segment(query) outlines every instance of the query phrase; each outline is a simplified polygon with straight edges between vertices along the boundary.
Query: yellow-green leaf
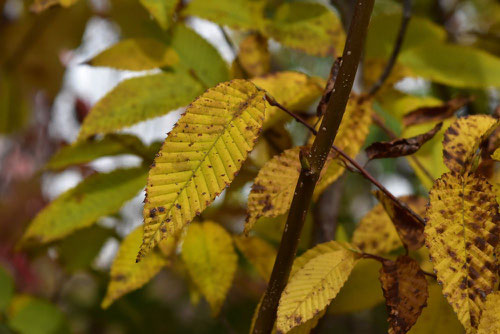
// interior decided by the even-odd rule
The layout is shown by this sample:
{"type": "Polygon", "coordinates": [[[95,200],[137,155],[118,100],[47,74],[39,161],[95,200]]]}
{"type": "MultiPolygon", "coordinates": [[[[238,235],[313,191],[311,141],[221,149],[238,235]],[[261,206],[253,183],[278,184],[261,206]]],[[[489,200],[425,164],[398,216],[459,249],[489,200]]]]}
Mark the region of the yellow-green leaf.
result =
{"type": "Polygon", "coordinates": [[[147,149],[140,140],[140,139],[134,136],[125,134],[109,134],[102,139],[97,141],[92,140],[79,142],[61,148],[58,152],[54,154],[46,165],[46,169],[61,169],[72,165],[83,164],[104,156],[110,156],[124,154],[140,154],[147,153],[147,149]]]}
{"type": "Polygon", "coordinates": [[[306,263],[301,266],[299,262],[294,267],[302,267],[293,273],[280,299],[277,315],[277,326],[278,330],[286,333],[295,327],[305,323],[327,307],[330,302],[337,294],[347,279],[356,262],[357,256],[353,251],[343,247],[336,242],[332,241],[315,247],[314,251],[310,250],[308,256],[304,256],[303,259],[307,259],[306,263]],[[314,254],[311,258],[307,258],[312,254],[314,254]]]}
{"type": "Polygon", "coordinates": [[[250,34],[240,43],[238,57],[239,63],[250,77],[261,76],[269,72],[270,68],[270,55],[267,44],[268,43],[266,38],[259,34],[250,34]]]}
{"type": "MultiPolygon", "coordinates": [[[[321,96],[324,86],[324,82],[321,78],[311,77],[299,72],[283,71],[251,79],[254,84],[263,89],[277,101],[290,111],[302,111],[306,109],[321,96]]],[[[266,128],[276,123],[277,121],[285,119],[289,116],[277,107],[268,106],[266,109],[266,128]]]]}
{"type": "Polygon", "coordinates": [[[500,161],[500,148],[497,148],[494,152],[492,156],[493,159],[497,161],[500,161]]]}
{"type": "Polygon", "coordinates": [[[447,44],[440,42],[434,43],[426,43],[417,48],[401,53],[399,57],[400,62],[411,69],[413,73],[424,78],[447,85],[458,87],[480,88],[495,87],[500,87],[500,58],[481,50],[470,47],[451,44],[447,44]],[[432,49],[434,52],[427,52],[432,49]]]}
{"type": "Polygon", "coordinates": [[[76,230],[92,225],[100,217],[114,213],[128,200],[134,197],[146,184],[147,170],[141,167],[140,168],[120,169],[109,173],[92,175],[73,188],[65,192],[41,211],[30,224],[23,237],[22,241],[26,243],[32,241],[40,243],[45,243],[62,238],[76,230]]]}
{"type": "Polygon", "coordinates": [[[98,54],[88,62],[89,65],[94,66],[109,67],[122,70],[140,71],[175,65],[179,60],[177,53],[165,44],[157,40],[150,38],[137,38],[133,39],[125,39],[115,44],[98,54]]]}
{"type": "Polygon", "coordinates": [[[377,95],[377,101],[383,109],[399,120],[401,120],[404,116],[410,112],[422,107],[436,107],[441,105],[444,103],[442,101],[434,97],[430,96],[418,96],[405,94],[393,89],[394,90],[386,90],[383,94],[377,95]]]}
{"type": "Polygon", "coordinates": [[[170,25],[172,20],[172,16],[180,0],[140,0],[141,3],[155,19],[163,30],[167,29],[170,25]]]}
{"type": "Polygon", "coordinates": [[[256,237],[235,236],[234,241],[237,247],[254,267],[260,276],[267,282],[270,278],[277,252],[275,248],[267,242],[260,238],[256,237]]]}
{"type": "MultiPolygon", "coordinates": [[[[101,308],[107,308],[115,301],[124,295],[141,287],[151,280],[168,262],[165,256],[155,252],[149,253],[141,262],[136,263],[137,250],[139,249],[143,238],[143,226],[138,226],[123,240],[111,267],[110,277],[110,281],[108,286],[106,295],[101,304],[101,308]]],[[[169,238],[162,243],[174,245],[174,238],[169,238]]]]}
{"type": "Polygon", "coordinates": [[[104,134],[113,132],[147,119],[163,115],[173,110],[186,105],[203,91],[202,86],[194,79],[186,73],[162,73],[140,77],[132,78],[122,82],[94,105],[89,114],[85,119],[80,130],[78,139],[82,140],[96,134],[104,134]]]}
{"type": "Polygon", "coordinates": [[[227,293],[232,283],[233,278],[237,265],[237,256],[234,250],[231,236],[219,225],[213,222],[208,221],[203,223],[190,225],[182,247],[182,258],[194,283],[207,300],[211,307],[214,316],[218,313],[225,299],[227,293]]]}
{"type": "Polygon", "coordinates": [[[463,173],[470,169],[472,161],[480,144],[484,141],[499,124],[498,120],[490,116],[482,115],[475,115],[460,118],[453,123],[445,132],[443,142],[443,160],[447,167],[452,171],[463,173]]]}
{"type": "Polygon", "coordinates": [[[483,177],[472,173],[461,175],[455,172],[449,172],[436,181],[430,193],[430,205],[427,212],[427,223],[425,227],[425,239],[439,281],[443,286],[443,292],[464,326],[467,332],[474,332],[478,325],[487,295],[495,288],[497,279],[496,262],[494,251],[499,241],[500,229],[498,218],[498,207],[492,187],[483,177]]]}
{"type": "Polygon", "coordinates": [[[233,180],[251,150],[261,130],[265,116],[265,94],[249,81],[241,80],[232,80],[210,89],[191,104],[168,136],[150,171],[143,214],[145,228],[144,241],[139,254],[139,258],[151,250],[158,242],[169,234],[174,234],[179,231],[197,215],[201,213],[233,180]]]}
{"type": "Polygon", "coordinates": [[[276,10],[273,17],[267,20],[263,31],[264,35],[272,38],[284,45],[291,48],[300,50],[307,53],[318,56],[339,55],[342,53],[345,40],[345,36],[340,19],[336,14],[326,7],[318,3],[302,2],[288,2],[280,5],[276,10]]]}
{"type": "Polygon", "coordinates": [[[64,7],[68,7],[80,0],[35,0],[31,6],[30,9],[36,12],[37,13],[39,13],[45,10],[50,7],[54,6],[55,5],[60,5],[64,7]]]}
{"type": "Polygon", "coordinates": [[[184,14],[196,16],[209,20],[222,25],[226,25],[232,28],[253,30],[257,29],[261,26],[263,14],[263,10],[266,2],[262,0],[192,0],[183,12],[184,14]]]}
{"type": "Polygon", "coordinates": [[[487,297],[484,310],[481,319],[478,330],[477,334],[496,334],[500,333],[500,292],[499,291],[492,293],[487,297]]]}

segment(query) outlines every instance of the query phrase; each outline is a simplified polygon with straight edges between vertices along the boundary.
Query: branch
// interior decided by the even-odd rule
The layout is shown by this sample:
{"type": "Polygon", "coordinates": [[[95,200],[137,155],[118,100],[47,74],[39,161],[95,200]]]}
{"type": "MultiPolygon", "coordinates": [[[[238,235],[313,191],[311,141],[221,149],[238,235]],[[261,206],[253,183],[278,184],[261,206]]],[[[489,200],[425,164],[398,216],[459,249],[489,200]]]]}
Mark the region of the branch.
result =
{"type": "Polygon", "coordinates": [[[270,280],[259,309],[253,332],[255,334],[271,333],[276,317],[276,313],[280,297],[287,283],[296,252],[301,232],[317,180],[325,163],[339,128],[349,97],[360,60],[373,6],[375,0],[360,0],[356,2],[354,12],[343,53],[342,61],[332,94],[327,107],[326,114],[323,120],[310,152],[300,151],[302,167],[297,184],[275,263],[273,269],[270,280]]]}
{"type": "Polygon", "coordinates": [[[376,82],[370,89],[367,96],[373,96],[382,86],[385,81],[389,76],[395,64],[403,43],[404,39],[411,16],[412,6],[412,0],[404,0],[403,8],[402,19],[400,27],[393,50],[388,62],[383,72],[379,78],[376,82]]]}

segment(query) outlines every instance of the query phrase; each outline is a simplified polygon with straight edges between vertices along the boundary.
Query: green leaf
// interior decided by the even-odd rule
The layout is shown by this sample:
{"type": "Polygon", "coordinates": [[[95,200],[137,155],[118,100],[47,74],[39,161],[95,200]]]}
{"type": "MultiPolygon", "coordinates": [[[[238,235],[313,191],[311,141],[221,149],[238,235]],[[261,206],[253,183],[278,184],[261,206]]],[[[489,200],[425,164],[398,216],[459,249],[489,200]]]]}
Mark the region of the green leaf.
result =
{"type": "Polygon", "coordinates": [[[140,71],[175,65],[179,61],[179,57],[174,50],[158,40],[151,38],[136,38],[132,39],[125,39],[115,44],[98,54],[87,63],[92,66],[96,66],[109,67],[122,70],[140,71]]]}
{"type": "Polygon", "coordinates": [[[216,49],[202,37],[192,30],[181,24],[176,24],[173,29],[172,36],[171,45],[179,56],[181,62],[179,67],[195,74],[206,88],[212,87],[221,82],[227,81],[230,77],[227,63],[224,61],[216,49]]]}
{"type": "Polygon", "coordinates": [[[113,132],[147,119],[163,115],[173,110],[186,105],[202,92],[202,87],[198,82],[186,73],[161,73],[155,75],[151,75],[129,79],[122,82],[98,102],[96,104],[85,119],[80,130],[78,140],[82,140],[96,134],[104,134],[113,132]]]}
{"type": "Polygon", "coordinates": [[[19,334],[63,334],[70,333],[70,330],[64,314],[54,305],[44,300],[38,299],[28,296],[23,295],[15,297],[8,314],[8,325],[19,334]]]}
{"type": "Polygon", "coordinates": [[[145,7],[158,23],[162,29],[166,30],[170,26],[175,9],[178,4],[179,0],[140,0],[141,4],[145,7]]]}
{"type": "Polygon", "coordinates": [[[399,61],[411,69],[417,75],[436,82],[456,87],[475,88],[500,87],[500,58],[494,56],[481,50],[470,47],[441,43],[427,43],[419,47],[400,54],[399,61]]]}
{"type": "Polygon", "coordinates": [[[339,55],[342,53],[345,40],[345,34],[343,30],[341,21],[337,15],[326,7],[317,3],[295,2],[290,3],[285,3],[278,7],[273,18],[267,21],[263,33],[288,47],[300,50],[309,54],[321,56],[334,55],[339,55]]]}
{"type": "Polygon", "coordinates": [[[14,281],[12,277],[8,271],[0,265],[0,312],[5,311],[9,305],[14,293],[14,281]]]}
{"type": "Polygon", "coordinates": [[[134,136],[125,134],[108,134],[101,140],[96,141],[92,140],[77,142],[71,145],[66,146],[62,148],[55,154],[51,158],[45,167],[48,169],[52,169],[56,170],[65,168],[69,166],[87,163],[101,157],[118,155],[123,154],[134,154],[139,155],[147,152],[148,150],[138,138],[134,136]]]}
{"type": "Polygon", "coordinates": [[[76,230],[92,225],[98,218],[118,211],[125,202],[135,196],[146,185],[147,171],[144,167],[116,170],[110,173],[92,175],[73,188],[65,192],[41,211],[31,223],[23,237],[22,242],[26,243],[32,241],[44,243],[63,238],[76,230]]]}
{"type": "Polygon", "coordinates": [[[187,6],[183,13],[189,15],[197,16],[214,22],[222,25],[226,25],[232,28],[253,30],[258,29],[262,22],[262,13],[266,2],[262,0],[193,0],[187,6]]]}

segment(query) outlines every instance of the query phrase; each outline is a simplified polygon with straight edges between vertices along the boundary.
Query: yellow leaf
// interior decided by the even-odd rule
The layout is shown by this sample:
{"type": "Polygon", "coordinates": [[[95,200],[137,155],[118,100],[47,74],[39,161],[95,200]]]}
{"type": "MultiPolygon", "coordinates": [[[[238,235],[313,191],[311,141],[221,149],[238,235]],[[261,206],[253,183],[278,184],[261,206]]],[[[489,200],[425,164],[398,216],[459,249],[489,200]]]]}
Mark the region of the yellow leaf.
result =
{"type": "Polygon", "coordinates": [[[500,333],[500,291],[495,291],[497,292],[492,293],[487,297],[484,310],[480,322],[477,334],[496,334],[500,333]]]}
{"type": "Polygon", "coordinates": [[[203,91],[202,85],[186,73],[163,73],[128,79],[122,82],[95,104],[86,118],[85,118],[79,133],[78,140],[82,140],[97,134],[107,134],[148,119],[166,114],[171,111],[186,105],[203,91]]]}
{"type": "Polygon", "coordinates": [[[493,159],[497,161],[500,161],[500,148],[497,148],[494,152],[492,156],[493,159]]]}
{"type": "Polygon", "coordinates": [[[490,116],[482,115],[475,115],[460,118],[453,123],[445,132],[443,142],[443,156],[444,162],[449,169],[454,172],[463,173],[470,169],[472,161],[475,156],[480,144],[486,139],[499,124],[498,120],[490,116]]]}
{"type": "Polygon", "coordinates": [[[311,319],[326,308],[330,302],[337,294],[347,279],[356,262],[357,255],[352,251],[344,247],[338,243],[334,241],[321,244],[310,250],[294,264],[294,268],[301,268],[299,269],[292,269],[291,277],[280,299],[277,315],[277,326],[278,330],[286,333],[293,328],[302,324],[311,319]],[[306,262],[302,266],[302,262],[306,262]]]}
{"type": "Polygon", "coordinates": [[[248,198],[247,218],[245,224],[245,234],[248,234],[253,227],[256,221],[261,217],[275,217],[287,212],[290,206],[293,196],[300,171],[299,151],[302,147],[295,147],[285,151],[282,154],[275,156],[264,165],[260,170],[255,180],[248,198]]]}
{"type": "MultiPolygon", "coordinates": [[[[324,84],[324,80],[314,77],[310,77],[303,73],[287,71],[269,74],[261,77],[253,78],[251,81],[257,86],[265,90],[278,102],[291,111],[302,111],[306,109],[322,95],[324,84]]],[[[267,106],[266,111],[266,127],[273,125],[278,121],[289,117],[286,113],[276,107],[267,106]]]]}
{"type": "Polygon", "coordinates": [[[182,248],[182,258],[194,283],[205,297],[210,305],[214,316],[219,312],[228,291],[232,283],[233,278],[237,265],[237,256],[233,248],[231,236],[220,226],[213,222],[208,221],[200,224],[191,224],[188,229],[182,248]]]}
{"type": "MultiPolygon", "coordinates": [[[[334,144],[343,150],[349,156],[354,157],[358,154],[365,141],[368,134],[371,123],[373,110],[372,105],[373,101],[370,99],[364,99],[359,95],[351,94],[347,107],[335,139],[334,144]]],[[[339,178],[343,173],[345,168],[336,161],[332,159],[324,168],[322,178],[318,181],[313,198],[317,199],[325,189],[339,178]]],[[[332,153],[335,154],[334,150],[332,153]]]]}
{"type": "Polygon", "coordinates": [[[179,0],[140,0],[141,3],[155,19],[158,23],[162,29],[166,30],[170,26],[175,9],[179,2],[179,0]]]}
{"type": "Polygon", "coordinates": [[[345,34],[339,17],[333,12],[326,7],[318,3],[296,2],[281,4],[276,10],[273,17],[267,20],[263,30],[263,34],[274,39],[284,45],[310,54],[319,56],[336,55],[341,55],[345,40],[345,34]]]}
{"type": "Polygon", "coordinates": [[[415,334],[443,333],[450,334],[463,334],[463,328],[452,309],[442,294],[441,288],[437,283],[433,282],[428,284],[429,297],[427,301],[427,307],[424,308],[420,316],[414,326],[410,329],[409,334],[415,334]]]}
{"type": "MultiPolygon", "coordinates": [[[[138,226],[123,240],[111,267],[110,280],[106,295],[102,302],[101,307],[105,309],[109,307],[112,303],[124,295],[141,287],[151,280],[168,262],[165,253],[164,257],[157,252],[152,252],[140,262],[136,263],[137,250],[141,244],[143,236],[143,226],[138,226]]],[[[174,238],[170,238],[161,243],[173,250],[175,243],[174,238]]]]}
{"type": "Polygon", "coordinates": [[[232,80],[210,89],[192,103],[169,134],[150,171],[149,176],[143,213],[145,230],[144,241],[138,256],[139,259],[148,252],[162,239],[179,231],[197,215],[201,213],[231,182],[241,167],[258,136],[263,125],[265,114],[264,92],[258,89],[250,82],[243,80],[232,80]]]}
{"type": "Polygon", "coordinates": [[[125,39],[113,45],[92,58],[88,63],[92,66],[96,66],[109,67],[122,70],[140,71],[175,65],[180,60],[177,54],[172,48],[161,42],[152,38],[136,38],[132,39],[125,39]]]}
{"type": "Polygon", "coordinates": [[[100,217],[114,213],[119,210],[124,203],[135,196],[144,186],[146,182],[147,171],[142,167],[137,168],[121,169],[105,174],[95,174],[88,177],[75,187],[65,192],[41,211],[30,224],[23,237],[22,242],[29,243],[33,241],[39,243],[45,243],[62,238],[75,231],[91,225],[100,217]]]}
{"type": "Polygon", "coordinates": [[[241,66],[250,77],[261,76],[269,72],[270,68],[270,55],[267,44],[267,39],[258,34],[251,34],[242,41],[239,48],[238,58],[241,66]]]}
{"type": "Polygon", "coordinates": [[[494,250],[499,240],[500,228],[498,218],[498,205],[491,185],[481,176],[468,173],[461,175],[455,172],[449,172],[436,181],[430,193],[430,205],[427,212],[427,223],[425,227],[425,239],[439,281],[443,286],[443,292],[464,326],[467,332],[472,332],[477,328],[486,297],[496,286],[497,277],[494,250]]]}
{"type": "Polygon", "coordinates": [[[260,276],[268,282],[274,265],[277,250],[267,242],[260,238],[256,237],[235,236],[234,240],[237,247],[255,268],[260,276]]]}

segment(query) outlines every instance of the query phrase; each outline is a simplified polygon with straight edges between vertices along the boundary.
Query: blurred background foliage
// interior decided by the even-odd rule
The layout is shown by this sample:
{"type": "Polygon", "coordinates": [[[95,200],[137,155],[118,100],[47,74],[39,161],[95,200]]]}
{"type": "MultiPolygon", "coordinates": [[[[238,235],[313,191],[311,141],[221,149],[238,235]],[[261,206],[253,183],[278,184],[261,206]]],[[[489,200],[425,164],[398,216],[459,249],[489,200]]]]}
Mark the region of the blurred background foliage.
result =
{"type": "MultiPolygon", "coordinates": [[[[348,26],[352,1],[266,1],[262,19],[252,16],[260,2],[248,0],[193,1],[85,0],[0,0],[0,333],[243,333],[248,331],[254,309],[265,287],[265,282],[242,255],[232,287],[220,315],[212,319],[208,306],[190,280],[181,262],[175,261],[142,288],[126,295],[104,310],[100,307],[109,281],[109,270],[120,243],[142,220],[143,192],[131,197],[119,210],[115,208],[64,238],[33,247],[18,248],[18,242],[32,219],[52,200],[90,175],[109,172],[121,167],[149,165],[168,131],[181,113],[183,108],[161,116],[174,107],[168,104],[150,114],[154,118],[126,128],[121,133],[99,138],[100,144],[80,147],[76,155],[69,145],[76,139],[79,127],[93,105],[122,80],[161,72],[194,71],[195,82],[185,84],[191,89],[178,103],[185,106],[205,89],[230,78],[258,76],[270,72],[292,70],[327,79],[334,55],[340,55],[344,36],[342,28],[348,26]],[[126,38],[153,39],[151,52],[159,52],[158,44],[172,46],[176,56],[155,55],[164,63],[138,67],[138,71],[120,70],[120,57],[131,52],[126,48],[109,55],[100,52],[126,38]],[[242,60],[245,55],[243,42],[251,31],[258,31],[269,51],[268,66],[242,68],[233,52],[240,50],[242,60]],[[308,41],[308,19],[334,30],[308,41]],[[318,8],[301,11],[303,3],[314,3],[318,8]],[[302,33],[307,37],[296,40],[296,35],[302,33]]],[[[495,0],[416,0],[411,21],[399,59],[389,81],[376,96],[375,109],[382,120],[396,135],[408,137],[429,130],[435,123],[406,127],[402,121],[404,115],[419,107],[439,106],[457,96],[473,97],[473,101],[453,111],[457,114],[498,114],[500,78],[500,3],[495,0]]],[[[315,332],[358,333],[383,333],[387,331],[386,312],[378,278],[379,264],[369,261],[358,266],[315,332]]],[[[242,231],[249,188],[260,167],[281,149],[304,143],[308,133],[297,124],[285,118],[268,128],[231,188],[203,213],[203,218],[215,220],[237,234],[242,231]]],[[[369,32],[363,64],[354,90],[363,91],[377,79],[393,47],[401,17],[401,4],[391,0],[377,0],[369,32]]],[[[371,185],[356,174],[346,173],[334,185],[325,200],[337,222],[334,231],[338,240],[349,240],[359,221],[376,203],[370,193],[371,185]]],[[[395,195],[425,194],[431,182],[411,159],[399,158],[371,161],[367,168],[395,195]]],[[[446,123],[441,132],[415,155],[433,177],[439,177],[444,170],[441,142],[446,123]]],[[[279,243],[284,217],[259,220],[254,232],[275,247],[279,243]]],[[[300,253],[319,240],[311,213],[301,239],[300,253]]],[[[366,143],[387,139],[387,135],[378,127],[372,124],[366,143]]],[[[447,307],[436,286],[431,290],[432,308],[447,307]]],[[[299,111],[305,117],[314,117],[316,102],[299,111]]],[[[417,323],[414,332],[425,333],[427,329],[417,323]]],[[[150,98],[161,100],[163,92],[150,98]]],[[[430,310],[421,317],[433,317],[430,310]]]]}

